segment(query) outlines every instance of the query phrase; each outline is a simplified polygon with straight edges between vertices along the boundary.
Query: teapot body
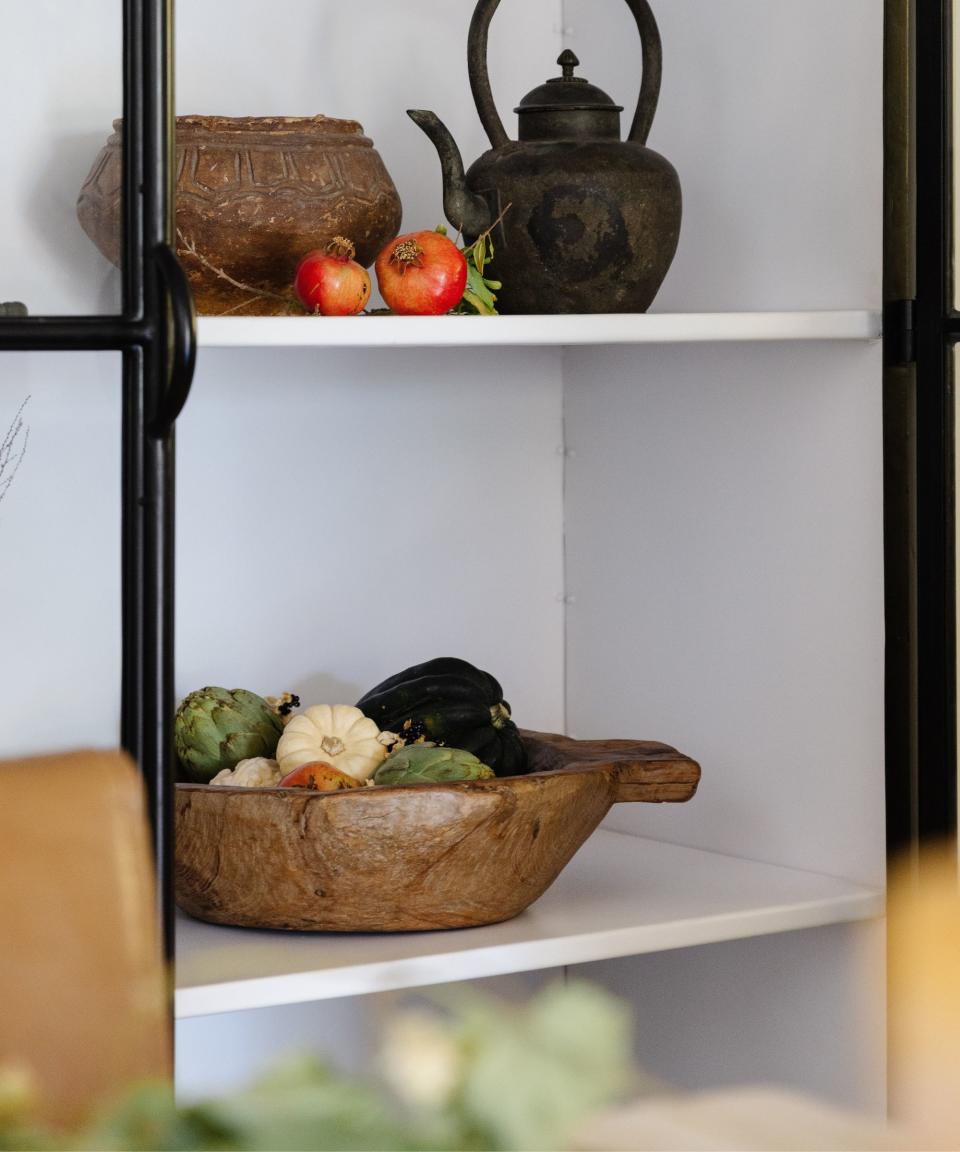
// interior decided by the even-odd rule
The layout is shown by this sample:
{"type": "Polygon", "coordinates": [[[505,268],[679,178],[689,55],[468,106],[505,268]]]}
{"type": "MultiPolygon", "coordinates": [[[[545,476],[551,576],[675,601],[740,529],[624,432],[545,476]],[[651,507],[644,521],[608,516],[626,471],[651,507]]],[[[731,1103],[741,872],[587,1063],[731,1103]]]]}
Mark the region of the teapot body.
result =
{"type": "Polygon", "coordinates": [[[492,234],[495,252],[488,275],[502,281],[497,308],[504,314],[547,313],[614,313],[646,311],[662,283],[677,248],[682,208],[680,181],[674,168],[662,155],[629,139],[580,139],[510,142],[484,153],[465,174],[468,188],[487,202],[492,220],[506,212],[492,234]]]}

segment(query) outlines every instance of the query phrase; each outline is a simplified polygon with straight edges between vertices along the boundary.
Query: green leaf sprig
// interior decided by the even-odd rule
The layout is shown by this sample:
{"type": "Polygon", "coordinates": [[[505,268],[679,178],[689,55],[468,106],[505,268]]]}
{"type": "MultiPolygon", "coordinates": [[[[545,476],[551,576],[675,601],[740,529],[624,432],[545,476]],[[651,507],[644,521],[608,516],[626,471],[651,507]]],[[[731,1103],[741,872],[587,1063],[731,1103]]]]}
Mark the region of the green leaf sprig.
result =
{"type": "Polygon", "coordinates": [[[472,244],[463,250],[467,263],[467,285],[462,299],[455,312],[461,314],[473,314],[487,316],[499,315],[496,308],[496,294],[502,287],[502,282],[484,276],[486,266],[494,257],[494,247],[490,233],[492,229],[485,232],[472,244]]]}
{"type": "MultiPolygon", "coordinates": [[[[512,205],[508,204],[490,226],[469,245],[461,249],[467,264],[467,284],[461,301],[451,312],[456,315],[471,315],[494,316],[499,314],[496,308],[497,293],[502,287],[502,281],[491,279],[485,275],[486,268],[495,255],[492,233],[501,222],[512,205]]],[[[446,226],[441,225],[435,230],[443,235],[447,234],[446,226]]]]}

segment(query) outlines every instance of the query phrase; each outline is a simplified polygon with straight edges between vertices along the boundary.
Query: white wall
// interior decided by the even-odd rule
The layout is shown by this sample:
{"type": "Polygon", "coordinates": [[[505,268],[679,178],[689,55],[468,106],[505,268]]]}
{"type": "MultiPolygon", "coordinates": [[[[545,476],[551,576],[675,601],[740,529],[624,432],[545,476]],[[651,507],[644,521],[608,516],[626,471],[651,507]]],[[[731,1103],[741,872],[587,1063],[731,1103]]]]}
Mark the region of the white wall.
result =
{"type": "MultiPolygon", "coordinates": [[[[566,478],[569,668],[568,721],[573,734],[600,735],[626,724],[629,734],[666,740],[704,761],[703,783],[694,803],[679,809],[617,811],[612,826],[878,884],[883,880],[883,677],[881,360],[879,346],[745,346],[569,351],[564,360],[566,430],[570,450],[566,478]]],[[[882,295],[882,5],[879,1],[675,0],[655,7],[663,42],[664,74],[659,111],[649,140],[675,163],[684,189],[684,218],[678,254],[655,306],[659,310],[877,308],[882,295]]],[[[639,85],[640,47],[633,19],[622,0],[565,0],[565,34],[589,75],[625,104],[628,124],[639,85]]]]}
{"type": "Polygon", "coordinates": [[[28,397],[14,454],[23,460],[0,505],[0,756],[88,745],[115,746],[118,738],[120,675],[120,483],[119,460],[120,410],[120,356],[116,354],[6,354],[0,355],[0,441],[5,436],[22,402],[28,397]]]}
{"type": "Polygon", "coordinates": [[[83,233],[75,218],[75,201],[93,160],[111,130],[111,120],[121,115],[122,91],[120,10],[109,0],[6,0],[3,6],[3,32],[0,38],[0,78],[6,111],[4,133],[4,176],[0,188],[0,300],[18,299],[26,303],[33,314],[118,312],[120,307],[119,277],[83,233]]]}
{"type": "Polygon", "coordinates": [[[695,801],[683,806],[621,806],[610,819],[612,826],[715,850],[880,884],[884,875],[883,614],[881,362],[879,346],[775,345],[567,353],[565,417],[570,456],[566,472],[568,615],[568,723],[572,733],[588,737],[614,732],[670,742],[702,762],[703,779],[695,801]]]}
{"type": "MultiPolygon", "coordinates": [[[[879,307],[881,298],[882,124],[882,0],[653,0],[663,45],[663,78],[659,110],[649,138],[649,146],[669,157],[679,174],[685,203],[678,253],[653,308],[658,311],[801,309],[879,307]]],[[[625,106],[624,131],[631,122],[640,82],[640,51],[636,27],[624,0],[564,0],[566,39],[582,61],[581,72],[625,106]]]]}
{"type": "Polygon", "coordinates": [[[266,694],[295,689],[305,702],[353,702],[367,689],[412,663],[447,654],[467,658],[497,675],[516,714],[532,725],[553,729],[563,726],[562,486],[560,353],[547,350],[467,358],[459,352],[337,352],[201,351],[196,387],[179,426],[177,689],[180,695],[204,684],[244,685],[266,694]]]}
{"type": "Polygon", "coordinates": [[[839,925],[577,966],[569,970],[578,977],[596,981],[633,1005],[637,1063],[652,1075],[681,1089],[708,1089],[755,1084],[786,1085],[838,1105],[880,1115],[885,1111],[886,1039],[882,1007],[886,994],[883,923],[839,925]]]}

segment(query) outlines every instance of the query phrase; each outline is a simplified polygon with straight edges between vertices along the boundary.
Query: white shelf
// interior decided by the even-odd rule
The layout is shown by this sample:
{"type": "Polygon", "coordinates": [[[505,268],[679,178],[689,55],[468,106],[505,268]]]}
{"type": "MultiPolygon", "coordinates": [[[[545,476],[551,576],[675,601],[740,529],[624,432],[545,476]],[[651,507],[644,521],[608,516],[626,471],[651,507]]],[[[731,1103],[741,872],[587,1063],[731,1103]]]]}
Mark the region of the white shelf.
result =
{"type": "Polygon", "coordinates": [[[217,927],[179,915],[177,923],[176,1016],[182,1018],[436,984],[664,950],[882,916],[883,893],[833,878],[601,830],[589,839],[548,892],[524,914],[501,925],[459,931],[378,935],[305,934],[217,927]]]}
{"type": "Polygon", "coordinates": [[[838,340],[869,341],[881,336],[881,316],[878,311],[841,311],[619,314],[476,317],[466,316],[418,317],[374,316],[344,317],[202,317],[199,321],[199,340],[202,347],[336,347],[555,346],[721,342],[838,340]]]}

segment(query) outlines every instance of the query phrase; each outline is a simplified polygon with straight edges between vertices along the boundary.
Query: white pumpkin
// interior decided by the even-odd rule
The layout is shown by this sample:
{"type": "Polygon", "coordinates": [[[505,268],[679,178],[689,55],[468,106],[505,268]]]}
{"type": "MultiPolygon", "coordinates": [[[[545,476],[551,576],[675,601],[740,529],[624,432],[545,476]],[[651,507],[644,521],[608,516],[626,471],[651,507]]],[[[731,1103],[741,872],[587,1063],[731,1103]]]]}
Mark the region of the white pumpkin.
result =
{"type": "Polygon", "coordinates": [[[345,705],[314,705],[293,717],[285,727],[279,741],[276,754],[283,777],[310,761],[322,761],[361,781],[368,780],[388,754],[388,749],[380,739],[381,733],[375,722],[367,717],[356,707],[345,705]]]}

